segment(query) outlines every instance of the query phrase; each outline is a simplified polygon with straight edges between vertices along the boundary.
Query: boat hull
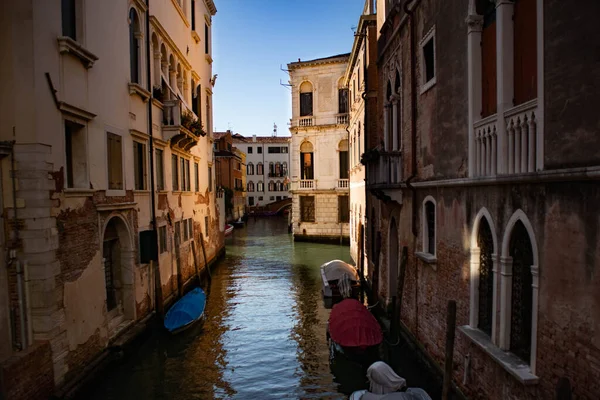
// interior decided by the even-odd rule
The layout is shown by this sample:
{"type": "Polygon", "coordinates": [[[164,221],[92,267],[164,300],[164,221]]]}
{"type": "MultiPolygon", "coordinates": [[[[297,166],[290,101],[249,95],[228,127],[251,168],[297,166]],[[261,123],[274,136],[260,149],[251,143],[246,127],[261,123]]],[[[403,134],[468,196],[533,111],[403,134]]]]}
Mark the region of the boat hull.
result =
{"type": "Polygon", "coordinates": [[[177,333],[187,329],[203,318],[206,304],[206,296],[204,292],[201,288],[195,288],[180,299],[171,307],[165,316],[164,325],[167,330],[172,333],[177,333]]]}

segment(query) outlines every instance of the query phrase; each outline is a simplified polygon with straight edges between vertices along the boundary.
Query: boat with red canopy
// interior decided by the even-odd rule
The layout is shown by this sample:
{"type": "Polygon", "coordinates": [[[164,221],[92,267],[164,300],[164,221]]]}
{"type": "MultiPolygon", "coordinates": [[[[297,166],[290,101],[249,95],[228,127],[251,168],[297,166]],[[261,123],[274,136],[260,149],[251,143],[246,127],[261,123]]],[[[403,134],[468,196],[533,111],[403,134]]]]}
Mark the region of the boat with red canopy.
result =
{"type": "Polygon", "coordinates": [[[333,306],[328,322],[327,335],[332,349],[358,361],[369,361],[372,357],[376,355],[377,350],[383,339],[381,327],[376,319],[362,303],[355,299],[348,298],[333,306]]]}

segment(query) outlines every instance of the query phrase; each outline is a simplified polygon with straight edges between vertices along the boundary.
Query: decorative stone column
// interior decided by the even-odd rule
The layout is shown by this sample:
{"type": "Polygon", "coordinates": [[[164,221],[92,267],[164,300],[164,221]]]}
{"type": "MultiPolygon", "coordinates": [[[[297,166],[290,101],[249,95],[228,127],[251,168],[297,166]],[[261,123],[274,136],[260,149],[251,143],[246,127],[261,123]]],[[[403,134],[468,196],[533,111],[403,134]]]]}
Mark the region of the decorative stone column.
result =
{"type": "Polygon", "coordinates": [[[493,274],[493,291],[492,310],[493,308],[492,317],[492,321],[491,342],[498,346],[498,329],[497,325],[499,312],[498,308],[499,300],[498,298],[499,294],[499,289],[500,273],[499,269],[500,265],[499,258],[498,254],[492,254],[493,266],[492,272],[493,274]]]}
{"type": "Polygon", "coordinates": [[[469,14],[466,19],[468,27],[468,129],[468,134],[469,138],[468,145],[468,176],[471,177],[477,176],[480,171],[478,164],[481,158],[477,151],[475,144],[476,139],[473,125],[481,112],[482,102],[481,83],[482,79],[481,62],[481,46],[483,21],[483,17],[476,14],[475,0],[470,0],[469,7],[469,14]]]}
{"type": "Polygon", "coordinates": [[[383,131],[384,141],[384,149],[385,151],[389,150],[390,143],[388,143],[388,132],[389,128],[388,124],[389,112],[389,107],[391,106],[387,102],[384,106],[384,127],[383,131]]]}
{"type": "Polygon", "coordinates": [[[532,282],[532,304],[531,339],[531,352],[530,365],[531,373],[535,375],[536,369],[537,338],[538,315],[539,299],[539,268],[536,264],[531,266],[532,282]]]}
{"type": "Polygon", "coordinates": [[[511,256],[502,257],[500,257],[501,269],[501,284],[500,307],[500,320],[499,347],[503,350],[510,350],[510,332],[511,310],[512,282],[512,265],[513,261],[511,256]]]}

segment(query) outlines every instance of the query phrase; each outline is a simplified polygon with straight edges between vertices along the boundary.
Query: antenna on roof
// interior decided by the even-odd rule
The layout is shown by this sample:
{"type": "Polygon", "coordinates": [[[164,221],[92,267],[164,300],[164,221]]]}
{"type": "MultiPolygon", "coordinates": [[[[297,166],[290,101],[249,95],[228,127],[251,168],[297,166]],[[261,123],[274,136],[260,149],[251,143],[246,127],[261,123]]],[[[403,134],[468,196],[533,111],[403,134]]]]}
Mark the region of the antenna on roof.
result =
{"type": "Polygon", "coordinates": [[[274,122],[273,128],[274,127],[273,131],[273,135],[271,136],[276,137],[277,135],[277,126],[274,122]]]}

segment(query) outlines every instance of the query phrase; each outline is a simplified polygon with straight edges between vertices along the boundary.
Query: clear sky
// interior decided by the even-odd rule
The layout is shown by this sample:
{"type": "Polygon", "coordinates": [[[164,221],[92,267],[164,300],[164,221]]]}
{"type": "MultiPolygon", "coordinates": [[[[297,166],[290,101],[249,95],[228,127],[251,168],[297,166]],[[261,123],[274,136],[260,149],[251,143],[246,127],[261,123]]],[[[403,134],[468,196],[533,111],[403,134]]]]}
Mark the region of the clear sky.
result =
{"type": "Polygon", "coordinates": [[[278,127],[278,136],[289,136],[288,124],[291,117],[291,95],[289,87],[280,86],[280,82],[288,84],[289,75],[279,67],[286,69],[289,62],[312,59],[350,52],[354,40],[352,27],[356,27],[364,5],[364,0],[214,0],[218,11],[213,20],[213,74],[218,74],[213,96],[214,131],[223,131],[230,129],[243,135],[271,136],[274,122],[278,127]]]}

